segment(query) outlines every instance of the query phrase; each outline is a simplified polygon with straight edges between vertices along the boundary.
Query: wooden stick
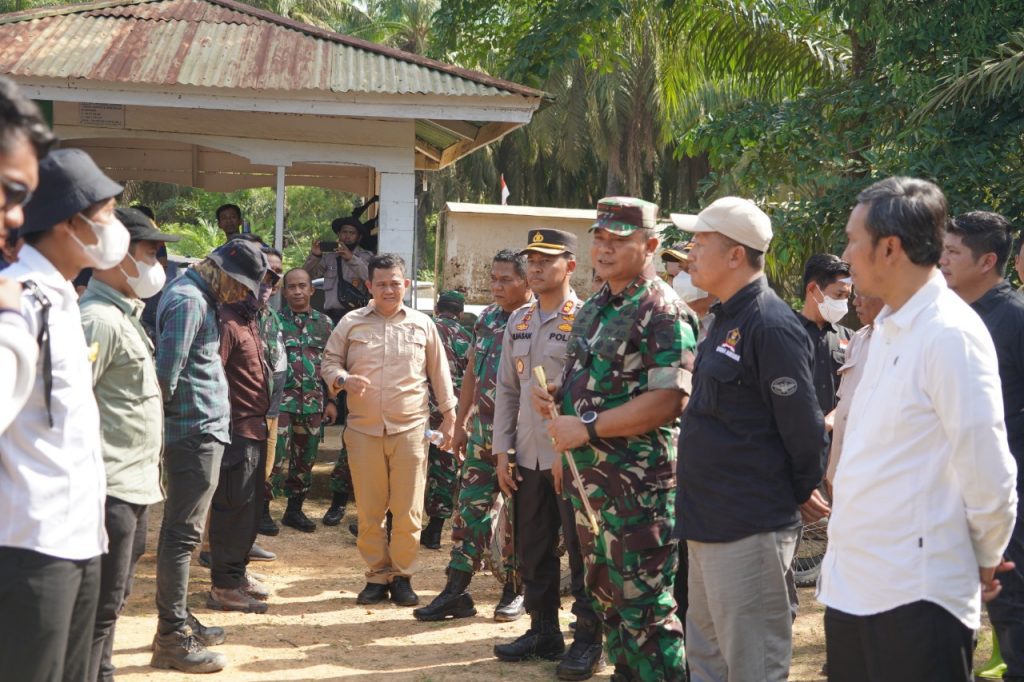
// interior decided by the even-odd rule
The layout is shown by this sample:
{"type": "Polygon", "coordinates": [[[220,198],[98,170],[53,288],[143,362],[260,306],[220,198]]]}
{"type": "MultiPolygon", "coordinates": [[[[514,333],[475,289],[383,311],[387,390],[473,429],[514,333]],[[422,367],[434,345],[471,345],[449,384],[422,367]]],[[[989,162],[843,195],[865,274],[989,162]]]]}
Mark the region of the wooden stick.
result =
{"type": "MultiPolygon", "coordinates": [[[[599,534],[599,527],[596,515],[592,508],[576,464],[572,451],[566,451],[565,455],[574,480],[581,497],[585,511],[593,533],[595,537],[599,534]]],[[[533,375],[535,380],[542,388],[546,390],[547,384],[546,374],[542,365],[533,366],[533,375]]],[[[553,416],[557,416],[558,412],[557,407],[552,405],[553,416]]]]}

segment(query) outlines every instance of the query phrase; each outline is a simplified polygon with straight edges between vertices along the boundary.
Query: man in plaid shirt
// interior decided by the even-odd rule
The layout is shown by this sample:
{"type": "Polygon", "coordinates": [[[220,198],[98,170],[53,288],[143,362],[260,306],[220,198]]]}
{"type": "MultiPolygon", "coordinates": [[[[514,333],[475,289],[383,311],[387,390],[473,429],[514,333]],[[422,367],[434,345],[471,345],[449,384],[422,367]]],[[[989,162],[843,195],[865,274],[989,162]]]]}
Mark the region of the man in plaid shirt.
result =
{"type": "Polygon", "coordinates": [[[230,440],[230,407],[228,389],[220,354],[220,332],[216,305],[240,302],[250,292],[257,295],[268,264],[258,245],[244,240],[231,240],[169,285],[162,296],[157,313],[157,374],[164,400],[165,426],[164,472],[166,479],[166,502],[158,544],[156,601],[160,620],[151,665],[157,668],[172,668],[187,672],[214,672],[226,666],[225,657],[204,647],[223,641],[223,630],[200,627],[187,613],[189,564],[192,552],[201,539],[203,527],[218,478],[224,447],[230,440]]]}

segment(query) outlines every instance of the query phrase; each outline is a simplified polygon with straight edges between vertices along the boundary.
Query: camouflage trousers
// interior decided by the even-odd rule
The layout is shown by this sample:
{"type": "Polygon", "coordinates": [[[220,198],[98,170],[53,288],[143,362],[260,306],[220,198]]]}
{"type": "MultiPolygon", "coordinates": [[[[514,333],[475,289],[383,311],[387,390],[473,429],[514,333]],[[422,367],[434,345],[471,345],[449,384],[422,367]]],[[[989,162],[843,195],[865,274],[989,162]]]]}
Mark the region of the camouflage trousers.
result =
{"type": "Polygon", "coordinates": [[[351,471],[349,465],[347,448],[343,444],[339,453],[337,460],[330,477],[329,486],[332,493],[344,494],[351,500],[354,493],[351,471]]]}
{"type": "MultiPolygon", "coordinates": [[[[454,517],[452,535],[453,543],[449,568],[474,573],[480,569],[485,555],[491,551],[493,517],[492,513],[500,491],[496,471],[496,458],[491,450],[489,441],[485,443],[474,419],[474,428],[468,443],[466,457],[462,467],[457,512],[454,517]]],[[[515,569],[514,550],[510,542],[503,542],[502,557],[507,575],[515,569]]],[[[507,538],[511,536],[510,522],[502,531],[507,538]]]]}
{"type": "Polygon", "coordinates": [[[673,539],[675,500],[675,489],[655,486],[628,486],[620,478],[618,494],[605,496],[607,477],[578,462],[582,481],[590,493],[591,506],[598,518],[599,534],[594,536],[580,497],[566,467],[565,483],[576,513],[576,522],[584,563],[586,591],[604,624],[605,644],[609,662],[626,666],[642,680],[685,680],[685,657],[682,625],[677,616],[673,588],[678,558],[677,541],[673,539]]]}
{"type": "Polygon", "coordinates": [[[425,499],[425,516],[431,518],[442,518],[447,519],[452,517],[459,484],[459,463],[457,457],[452,453],[444,451],[430,443],[428,455],[428,466],[425,499]]]}
{"type": "MultiPolygon", "coordinates": [[[[442,451],[432,444],[429,450],[427,479],[425,497],[425,515],[429,517],[452,518],[455,499],[459,483],[459,464],[454,454],[442,451]]],[[[346,494],[351,500],[354,493],[347,451],[343,446],[331,474],[329,486],[332,493],[346,494]]]]}
{"type": "Polygon", "coordinates": [[[282,412],[279,416],[277,433],[278,437],[275,460],[271,476],[272,491],[276,498],[283,493],[287,498],[302,497],[308,494],[312,479],[312,466],[317,456],[322,430],[322,417],[320,413],[301,415],[282,412]]]}

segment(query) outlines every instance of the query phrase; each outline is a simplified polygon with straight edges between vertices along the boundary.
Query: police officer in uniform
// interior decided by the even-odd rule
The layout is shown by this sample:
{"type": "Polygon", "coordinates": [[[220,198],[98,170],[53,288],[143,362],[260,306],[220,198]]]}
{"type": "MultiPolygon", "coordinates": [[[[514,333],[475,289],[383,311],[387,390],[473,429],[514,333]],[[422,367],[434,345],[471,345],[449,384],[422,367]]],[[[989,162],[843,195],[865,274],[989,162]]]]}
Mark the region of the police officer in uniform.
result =
{"type": "Polygon", "coordinates": [[[516,546],[525,587],[525,609],[531,616],[531,625],[526,633],[511,643],[494,646],[495,655],[501,660],[518,661],[533,657],[553,657],[564,652],[564,641],[558,625],[560,564],[556,551],[561,527],[565,529],[576,600],[572,609],[577,617],[574,645],[560,663],[557,672],[561,679],[585,679],[603,667],[601,625],[583,590],[583,567],[571,504],[556,491],[551,469],[557,456],[546,430],[546,417],[533,409],[530,398],[534,367],[543,366],[546,375],[558,381],[564,366],[566,348],[573,322],[582,304],[569,284],[576,267],[577,237],[561,230],[530,230],[526,249],[528,282],[536,298],[532,304],[512,314],[504,339],[498,373],[493,447],[498,456],[497,470],[502,490],[514,503],[516,546]],[[514,475],[509,469],[509,453],[515,449],[514,475]]]}
{"type": "MultiPolygon", "coordinates": [[[[675,486],[674,465],[678,418],[689,394],[697,328],[696,316],[658,276],[652,261],[659,244],[656,205],[636,198],[613,197],[600,200],[590,256],[605,285],[584,305],[574,322],[565,367],[554,401],[561,415],[548,425],[556,450],[576,462],[583,487],[579,488],[567,470],[564,481],[576,511],[576,523],[584,557],[586,590],[603,621],[606,652],[615,665],[614,680],[682,680],[684,676],[683,629],[677,617],[673,591],[678,547],[673,537],[675,486]]],[[[533,394],[542,400],[548,395],[537,387],[533,394]]],[[[556,483],[562,481],[562,471],[553,472],[556,483]]]]}

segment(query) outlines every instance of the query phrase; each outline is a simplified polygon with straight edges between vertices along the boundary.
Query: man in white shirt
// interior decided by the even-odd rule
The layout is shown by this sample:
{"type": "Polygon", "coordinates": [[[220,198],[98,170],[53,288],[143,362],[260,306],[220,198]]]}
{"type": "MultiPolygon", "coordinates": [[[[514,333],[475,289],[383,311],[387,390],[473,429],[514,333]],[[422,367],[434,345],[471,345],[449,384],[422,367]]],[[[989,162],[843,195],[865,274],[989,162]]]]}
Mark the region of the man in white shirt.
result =
{"type": "Polygon", "coordinates": [[[81,149],[54,150],[39,163],[39,187],[25,208],[25,221],[21,230],[26,242],[16,263],[3,274],[27,285],[20,304],[32,337],[39,340],[40,361],[32,391],[23,409],[0,438],[0,590],[0,677],[12,680],[85,680],[88,675],[100,576],[100,555],[108,550],[104,527],[105,471],[100,445],[100,421],[92,387],[92,362],[98,350],[85,342],[76,293],[70,282],[85,267],[108,269],[126,257],[130,236],[114,214],[114,198],[123,188],[105,176],[81,149]]]}
{"type": "Polygon", "coordinates": [[[818,595],[827,608],[825,616],[827,654],[831,681],[972,680],[972,631],[980,626],[980,603],[1000,590],[996,575],[1016,517],[1016,467],[1008,448],[995,346],[979,316],[949,288],[936,266],[940,258],[948,206],[940,189],[927,181],[897,177],[880,181],[862,192],[845,228],[849,243],[844,253],[857,291],[882,298],[886,305],[876,319],[868,359],[850,411],[858,416],[849,423],[835,479],[835,498],[818,595]]]}

